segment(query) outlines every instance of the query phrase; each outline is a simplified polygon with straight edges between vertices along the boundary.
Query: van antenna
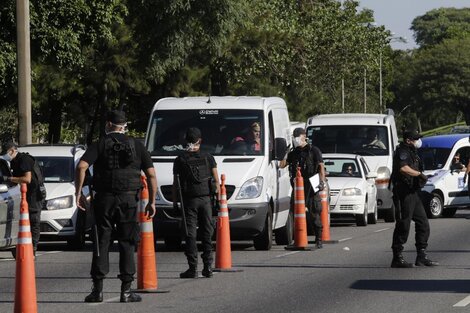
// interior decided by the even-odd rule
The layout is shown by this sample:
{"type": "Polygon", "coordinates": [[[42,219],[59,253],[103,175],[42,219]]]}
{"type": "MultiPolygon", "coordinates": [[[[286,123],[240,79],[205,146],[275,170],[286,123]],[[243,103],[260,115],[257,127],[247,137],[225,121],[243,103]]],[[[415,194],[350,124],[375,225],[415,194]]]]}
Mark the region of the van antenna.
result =
{"type": "Polygon", "coordinates": [[[210,104],[211,102],[211,97],[209,93],[208,98],[208,99],[206,103],[210,104]]]}
{"type": "Polygon", "coordinates": [[[211,103],[211,95],[212,91],[211,76],[209,72],[208,90],[208,99],[206,103],[209,104],[211,103]]]}

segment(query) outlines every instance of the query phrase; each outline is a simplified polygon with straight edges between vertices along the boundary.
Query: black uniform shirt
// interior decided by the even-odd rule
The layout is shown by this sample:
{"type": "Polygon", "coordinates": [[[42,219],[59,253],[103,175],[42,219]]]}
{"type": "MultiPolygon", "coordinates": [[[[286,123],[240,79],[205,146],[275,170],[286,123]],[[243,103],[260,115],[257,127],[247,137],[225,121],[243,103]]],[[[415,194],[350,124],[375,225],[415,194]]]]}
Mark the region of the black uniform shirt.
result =
{"type": "Polygon", "coordinates": [[[401,172],[400,169],[405,166],[409,166],[411,168],[415,170],[420,171],[420,160],[418,155],[416,149],[405,144],[401,143],[397,148],[394,158],[393,163],[393,171],[392,176],[394,176],[394,184],[403,187],[407,187],[411,191],[420,189],[419,184],[417,179],[401,172]]]}
{"type": "MultiPolygon", "coordinates": [[[[179,155],[175,160],[173,166],[173,174],[175,175],[180,174],[182,173],[181,169],[182,165],[181,157],[179,155]]],[[[216,161],[212,155],[207,153],[208,154],[203,154],[204,157],[205,155],[207,159],[209,164],[210,170],[217,167],[216,161]]],[[[198,152],[190,152],[189,155],[194,154],[199,154],[200,156],[200,151],[196,151],[198,152]]]]}
{"type": "Polygon", "coordinates": [[[298,165],[301,169],[302,176],[307,179],[318,172],[318,168],[311,169],[312,173],[308,173],[306,167],[307,158],[310,157],[312,158],[311,162],[313,165],[316,164],[323,163],[322,153],[316,146],[312,146],[308,144],[303,147],[297,147],[288,153],[286,162],[290,165],[291,179],[295,178],[297,170],[298,165]]]}
{"type": "Polygon", "coordinates": [[[11,161],[10,165],[12,172],[12,176],[17,177],[24,176],[27,172],[31,172],[31,183],[27,185],[27,198],[30,209],[39,209],[40,205],[37,200],[35,201],[38,190],[38,185],[34,178],[33,170],[34,164],[34,159],[30,156],[28,154],[19,152],[15,158],[11,161]]]}
{"type": "MultiPolygon", "coordinates": [[[[149,153],[143,144],[139,141],[134,139],[136,155],[137,159],[140,160],[140,164],[142,171],[153,167],[153,163],[151,157],[149,153]]],[[[81,160],[85,161],[90,165],[94,164],[98,160],[99,152],[99,142],[95,142],[89,147],[81,158],[81,160]]],[[[122,141],[126,140],[127,136],[123,134],[119,133],[113,133],[113,137],[115,137],[118,141],[122,141]]]]}

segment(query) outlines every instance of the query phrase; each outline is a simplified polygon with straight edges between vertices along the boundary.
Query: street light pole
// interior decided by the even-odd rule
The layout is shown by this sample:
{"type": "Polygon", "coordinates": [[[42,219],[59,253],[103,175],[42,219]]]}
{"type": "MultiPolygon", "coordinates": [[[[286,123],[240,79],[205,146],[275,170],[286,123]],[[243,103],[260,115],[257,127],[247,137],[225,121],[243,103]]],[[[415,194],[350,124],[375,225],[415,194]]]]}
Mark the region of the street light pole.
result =
{"type": "Polygon", "coordinates": [[[368,112],[367,111],[367,70],[368,69],[364,68],[364,113],[368,112]]]}
{"type": "Polygon", "coordinates": [[[381,110],[385,111],[386,108],[383,105],[383,90],[382,71],[382,49],[380,49],[379,56],[379,97],[380,101],[379,106],[381,110]]]}
{"type": "Polygon", "coordinates": [[[342,85],[342,113],[345,113],[345,99],[344,84],[344,77],[341,81],[342,85]]]}

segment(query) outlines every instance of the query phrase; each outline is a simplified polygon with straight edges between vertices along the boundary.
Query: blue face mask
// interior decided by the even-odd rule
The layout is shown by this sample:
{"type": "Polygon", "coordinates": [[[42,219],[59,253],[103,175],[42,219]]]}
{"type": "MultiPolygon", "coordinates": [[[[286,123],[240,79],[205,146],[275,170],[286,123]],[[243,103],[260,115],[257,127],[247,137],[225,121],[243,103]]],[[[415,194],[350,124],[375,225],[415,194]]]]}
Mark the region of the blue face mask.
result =
{"type": "Polygon", "coordinates": [[[12,158],[12,157],[7,151],[7,153],[3,155],[3,159],[8,162],[11,162],[12,158]]]}

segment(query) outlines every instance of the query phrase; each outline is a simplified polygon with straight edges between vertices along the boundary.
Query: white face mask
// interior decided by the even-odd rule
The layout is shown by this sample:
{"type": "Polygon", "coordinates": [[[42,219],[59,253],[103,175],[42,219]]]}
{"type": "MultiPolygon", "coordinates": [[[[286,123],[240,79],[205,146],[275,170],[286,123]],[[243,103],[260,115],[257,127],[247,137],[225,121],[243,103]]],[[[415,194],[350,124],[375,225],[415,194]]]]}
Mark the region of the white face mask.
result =
{"type": "Polygon", "coordinates": [[[298,137],[294,137],[293,139],[293,143],[294,147],[297,147],[302,145],[303,143],[303,141],[301,137],[300,136],[298,137]]]}
{"type": "Polygon", "coordinates": [[[200,145],[200,143],[198,142],[194,143],[188,143],[187,150],[188,151],[197,151],[199,149],[200,145]]]}
{"type": "Polygon", "coordinates": [[[419,139],[414,142],[414,146],[418,149],[421,148],[422,144],[422,143],[421,139],[419,139]]]}
{"type": "Polygon", "coordinates": [[[3,155],[3,159],[8,162],[11,162],[12,158],[12,156],[8,153],[7,153],[3,155]]]}
{"type": "Polygon", "coordinates": [[[123,125],[119,125],[111,123],[112,126],[114,127],[119,126],[117,127],[122,127],[122,129],[117,131],[110,130],[106,124],[105,128],[105,134],[107,135],[111,133],[118,133],[125,134],[127,131],[127,123],[126,123],[123,125]]]}

